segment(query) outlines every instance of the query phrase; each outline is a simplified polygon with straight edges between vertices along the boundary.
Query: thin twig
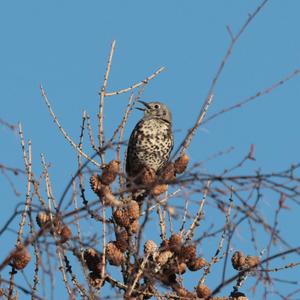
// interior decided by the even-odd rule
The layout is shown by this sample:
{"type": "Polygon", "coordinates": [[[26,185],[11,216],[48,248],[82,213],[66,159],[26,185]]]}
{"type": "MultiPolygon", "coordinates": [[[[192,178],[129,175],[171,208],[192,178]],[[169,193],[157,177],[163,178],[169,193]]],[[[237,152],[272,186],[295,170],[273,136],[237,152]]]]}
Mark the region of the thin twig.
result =
{"type": "MultiPolygon", "coordinates": [[[[257,266],[257,267],[260,266],[269,261],[271,261],[275,259],[280,257],[284,257],[289,254],[295,253],[299,253],[300,249],[300,247],[297,247],[289,249],[288,250],[277,253],[261,261],[257,266]]],[[[239,271],[239,273],[231,277],[224,281],[223,281],[212,291],[211,296],[213,296],[219,293],[223,288],[236,280],[241,276],[239,271]]],[[[247,272],[251,271],[251,267],[244,270],[243,269],[243,273],[247,273],[247,272]]]]}
{"type": "Polygon", "coordinates": [[[180,154],[184,153],[184,152],[188,147],[196,131],[201,124],[203,120],[213,98],[214,93],[216,85],[229,58],[236,43],[251,22],[269,0],[264,0],[255,10],[251,15],[250,13],[247,19],[238,32],[234,37],[230,29],[230,36],[231,40],[226,52],[217,70],[216,74],[211,83],[206,99],[203,104],[199,115],[196,121],[194,126],[192,128],[187,134],[179,148],[174,155],[175,157],[180,150],[180,154]]]}
{"type": "Polygon", "coordinates": [[[165,215],[165,209],[163,213],[161,207],[161,206],[158,202],[157,204],[157,211],[159,218],[159,222],[161,234],[161,238],[163,241],[166,240],[166,230],[165,217],[166,213],[165,215]]]}
{"type": "Polygon", "coordinates": [[[99,120],[98,127],[98,139],[100,152],[100,156],[102,160],[102,163],[104,163],[104,156],[102,151],[100,150],[103,148],[104,142],[104,128],[103,124],[104,114],[104,101],[107,83],[111,67],[113,55],[114,53],[116,41],[114,40],[113,40],[108,60],[105,74],[103,84],[101,88],[100,95],[99,112],[98,116],[99,120]]]}
{"type": "MultiPolygon", "coordinates": [[[[203,284],[207,276],[211,271],[212,266],[219,261],[220,261],[221,258],[218,257],[223,248],[223,244],[226,236],[227,231],[230,229],[230,215],[233,204],[232,190],[232,186],[231,188],[231,193],[229,201],[230,201],[229,207],[227,211],[226,212],[226,220],[220,240],[216,251],[214,255],[208,265],[204,270],[204,272],[202,276],[199,281],[199,284],[203,284]]],[[[221,256],[224,257],[228,255],[228,253],[226,252],[221,256]]]]}
{"type": "Polygon", "coordinates": [[[129,87],[118,91],[110,92],[105,93],[105,96],[110,96],[117,95],[128,92],[141,86],[144,85],[148,84],[148,82],[154,78],[166,68],[164,67],[160,67],[159,69],[149,76],[140,82],[132,85],[129,87]]]}
{"type": "Polygon", "coordinates": [[[128,291],[128,296],[126,292],[126,296],[130,297],[135,287],[143,272],[146,264],[149,258],[150,254],[148,253],[143,259],[143,260],[136,275],[134,280],[132,284],[127,291],[128,291]]]}
{"type": "Polygon", "coordinates": [[[87,125],[88,133],[90,140],[90,142],[94,151],[97,152],[98,152],[98,151],[94,138],[91,122],[89,114],[86,114],[87,121],[87,125]]]}
{"type": "Polygon", "coordinates": [[[58,127],[60,131],[68,142],[69,142],[74,149],[89,161],[99,168],[101,167],[101,164],[100,164],[90,157],[80,149],[77,145],[70,137],[64,129],[60,123],[53,110],[51,106],[46,93],[43,87],[41,85],[40,87],[42,96],[44,100],[53,119],[53,120],[58,127]]]}
{"type": "Polygon", "coordinates": [[[208,180],[204,189],[203,197],[200,203],[200,205],[197,213],[188,231],[186,232],[185,237],[186,240],[191,240],[194,234],[194,231],[198,225],[203,213],[203,209],[206,199],[209,189],[211,183],[210,179],[209,182],[208,180]]]}
{"type": "Polygon", "coordinates": [[[240,108],[246,104],[258,98],[270,93],[275,89],[282,85],[293,78],[300,73],[300,69],[295,69],[294,71],[289,74],[284,78],[276,82],[270,86],[263,90],[258,92],[244,100],[240,101],[233,105],[223,109],[206,118],[202,123],[202,125],[207,123],[212,120],[221,115],[235,109],[240,108]]]}
{"type": "Polygon", "coordinates": [[[183,141],[179,149],[173,155],[174,158],[179,150],[182,155],[189,146],[192,140],[192,139],[196,132],[199,127],[203,121],[204,118],[210,105],[211,105],[214,95],[212,94],[210,94],[205,101],[200,111],[200,113],[193,127],[189,131],[183,141]]]}

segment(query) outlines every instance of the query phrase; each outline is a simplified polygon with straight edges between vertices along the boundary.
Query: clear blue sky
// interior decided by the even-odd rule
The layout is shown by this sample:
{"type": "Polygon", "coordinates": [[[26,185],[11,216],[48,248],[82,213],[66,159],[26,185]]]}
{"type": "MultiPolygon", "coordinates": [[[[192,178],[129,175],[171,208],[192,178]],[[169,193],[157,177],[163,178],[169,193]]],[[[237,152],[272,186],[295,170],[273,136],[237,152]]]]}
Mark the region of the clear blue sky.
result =
{"type": "MultiPolygon", "coordinates": [[[[183,130],[175,135],[177,145],[185,131],[191,127],[196,118],[213,76],[229,42],[226,24],[235,32],[260,1],[249,0],[239,1],[194,0],[186,1],[171,0],[157,1],[102,1],[90,0],[85,2],[73,0],[57,1],[12,1],[0,2],[0,32],[1,39],[0,62],[0,118],[12,123],[20,121],[23,125],[26,138],[32,139],[34,156],[34,171],[41,172],[39,153],[43,153],[52,165],[51,174],[56,196],[60,195],[70,175],[76,169],[75,154],[59,133],[51,119],[40,95],[39,84],[43,84],[56,113],[65,128],[73,138],[78,139],[82,110],[87,110],[95,122],[98,108],[98,96],[111,42],[115,38],[117,43],[108,89],[113,90],[123,88],[146,77],[161,66],[165,66],[166,70],[147,86],[143,99],[147,101],[152,99],[166,103],[173,112],[174,130],[183,130]]],[[[256,162],[246,170],[279,170],[299,161],[300,145],[299,139],[300,77],[296,77],[270,94],[240,109],[225,115],[206,125],[198,132],[189,151],[193,161],[199,161],[218,151],[234,146],[235,150],[231,155],[207,165],[213,173],[233,164],[245,155],[252,143],[256,145],[256,162]]],[[[299,10],[300,2],[295,0],[284,1],[271,0],[240,39],[226,67],[216,90],[214,101],[208,115],[243,99],[272,84],[300,66],[299,10]]],[[[19,167],[23,166],[18,137],[0,126],[1,163],[19,167]]],[[[111,133],[127,104],[128,94],[107,100],[107,112],[105,122],[107,133],[111,133]]],[[[16,198],[1,176],[2,209],[0,225],[23,198],[16,198]]],[[[288,211],[282,221],[291,228],[296,220],[296,211],[288,211]]],[[[126,131],[126,137],[141,114],[136,111],[132,116],[126,131]]],[[[294,241],[293,232],[289,232],[286,239],[294,241]]],[[[6,254],[2,246],[0,258],[6,254]]],[[[25,187],[20,185],[19,190],[24,193],[25,187]]],[[[270,199],[267,205],[273,205],[270,199]]]]}

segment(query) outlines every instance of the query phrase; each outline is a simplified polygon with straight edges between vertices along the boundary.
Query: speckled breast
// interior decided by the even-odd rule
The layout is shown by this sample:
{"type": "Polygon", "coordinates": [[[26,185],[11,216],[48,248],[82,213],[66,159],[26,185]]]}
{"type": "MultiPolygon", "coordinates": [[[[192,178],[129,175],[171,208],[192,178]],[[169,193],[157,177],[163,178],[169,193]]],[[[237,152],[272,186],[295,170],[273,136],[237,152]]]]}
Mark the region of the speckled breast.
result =
{"type": "Polygon", "coordinates": [[[135,176],[141,168],[145,166],[157,171],[168,161],[173,145],[173,137],[170,123],[158,118],[152,118],[154,119],[141,120],[136,126],[130,138],[128,146],[127,154],[126,171],[129,176],[135,176]]]}

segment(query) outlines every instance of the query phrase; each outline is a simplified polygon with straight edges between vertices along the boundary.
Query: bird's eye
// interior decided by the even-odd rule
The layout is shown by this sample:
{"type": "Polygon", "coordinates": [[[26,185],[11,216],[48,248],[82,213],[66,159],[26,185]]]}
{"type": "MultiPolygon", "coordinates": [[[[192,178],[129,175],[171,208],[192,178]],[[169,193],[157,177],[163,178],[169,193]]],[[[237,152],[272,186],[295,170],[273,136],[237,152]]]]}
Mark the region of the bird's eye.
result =
{"type": "Polygon", "coordinates": [[[158,109],[159,107],[159,105],[157,104],[155,104],[154,108],[158,109]]]}

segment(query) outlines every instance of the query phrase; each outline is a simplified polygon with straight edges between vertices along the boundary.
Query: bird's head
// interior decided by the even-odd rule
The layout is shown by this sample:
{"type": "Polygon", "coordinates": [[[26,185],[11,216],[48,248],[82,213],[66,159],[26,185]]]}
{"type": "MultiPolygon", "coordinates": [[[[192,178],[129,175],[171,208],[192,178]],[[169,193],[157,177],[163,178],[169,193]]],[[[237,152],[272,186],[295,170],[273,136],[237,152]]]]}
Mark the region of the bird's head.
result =
{"type": "Polygon", "coordinates": [[[138,102],[144,105],[145,108],[136,108],[143,111],[144,111],[144,118],[158,118],[166,121],[170,123],[172,123],[172,115],[170,111],[167,106],[159,102],[149,102],[149,103],[139,100],[138,102]]]}

